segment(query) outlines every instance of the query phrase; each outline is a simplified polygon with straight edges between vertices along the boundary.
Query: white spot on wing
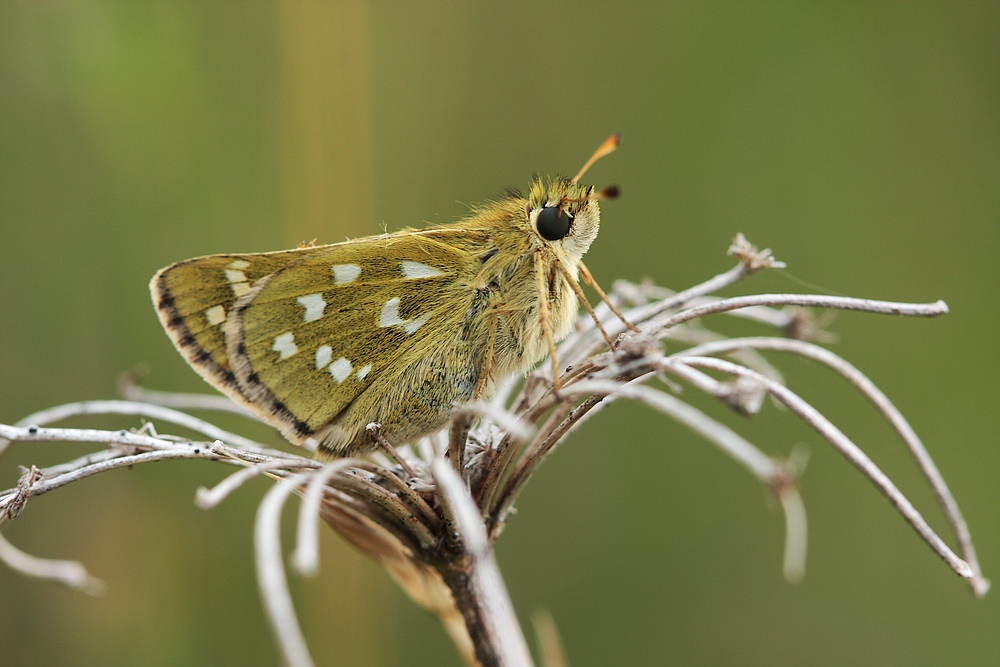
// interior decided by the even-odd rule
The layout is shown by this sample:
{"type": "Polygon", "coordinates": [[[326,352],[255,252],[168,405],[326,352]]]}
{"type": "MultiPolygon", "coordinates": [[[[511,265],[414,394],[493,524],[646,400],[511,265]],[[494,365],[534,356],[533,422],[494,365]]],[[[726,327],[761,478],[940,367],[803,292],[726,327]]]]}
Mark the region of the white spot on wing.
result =
{"type": "Polygon", "coordinates": [[[345,358],[341,357],[332,363],[329,368],[331,374],[335,381],[339,384],[351,374],[352,366],[350,362],[345,358]]]}
{"type": "Polygon", "coordinates": [[[332,270],[334,275],[335,284],[339,286],[353,282],[359,275],[361,271],[360,265],[352,264],[337,264],[332,266],[332,270]]]}
{"type": "Polygon", "coordinates": [[[404,320],[400,318],[398,310],[399,306],[399,298],[395,297],[386,302],[383,306],[380,313],[378,325],[383,328],[392,327],[398,327],[408,335],[412,334],[416,331],[428,321],[429,316],[425,315],[412,320],[404,320]]]}
{"type": "Polygon", "coordinates": [[[403,329],[407,335],[411,335],[415,332],[427,322],[429,318],[428,314],[412,320],[408,321],[403,325],[403,329]]]}
{"type": "Polygon", "coordinates": [[[249,293],[251,289],[246,276],[241,269],[250,265],[242,260],[237,260],[228,265],[234,268],[226,269],[224,272],[234,294],[237,298],[249,293]]]}
{"type": "Polygon", "coordinates": [[[314,438],[307,438],[301,445],[305,450],[311,452],[315,452],[319,445],[318,441],[314,438]]]}
{"type": "Polygon", "coordinates": [[[231,288],[233,292],[236,297],[241,297],[249,293],[251,289],[248,283],[244,282],[237,283],[232,283],[231,288]]]}
{"type": "Polygon", "coordinates": [[[272,346],[272,350],[279,353],[281,359],[285,359],[297,353],[298,349],[294,341],[294,335],[290,332],[285,332],[275,337],[274,342],[272,346]]]}
{"type": "Polygon", "coordinates": [[[308,322],[316,320],[322,317],[326,303],[321,294],[318,293],[296,298],[297,300],[305,309],[303,322],[308,322]]]}
{"type": "Polygon", "coordinates": [[[357,371],[356,376],[355,374],[356,379],[360,381],[365,379],[365,377],[369,374],[372,369],[372,364],[368,364],[363,367],[357,371]]]}
{"type": "Polygon", "coordinates": [[[316,366],[317,370],[321,370],[329,363],[332,358],[332,348],[326,344],[318,348],[316,354],[316,366]]]}
{"type": "Polygon", "coordinates": [[[398,311],[400,298],[392,298],[385,303],[381,310],[379,318],[379,326],[385,328],[404,324],[404,321],[400,319],[398,311]]]}
{"type": "Polygon", "coordinates": [[[422,263],[405,260],[400,263],[401,273],[405,279],[418,279],[435,277],[445,275],[443,272],[431,266],[422,263]]]}
{"type": "Polygon", "coordinates": [[[221,304],[205,310],[205,316],[207,321],[210,326],[214,326],[220,324],[226,320],[226,315],[224,307],[221,304]]]}

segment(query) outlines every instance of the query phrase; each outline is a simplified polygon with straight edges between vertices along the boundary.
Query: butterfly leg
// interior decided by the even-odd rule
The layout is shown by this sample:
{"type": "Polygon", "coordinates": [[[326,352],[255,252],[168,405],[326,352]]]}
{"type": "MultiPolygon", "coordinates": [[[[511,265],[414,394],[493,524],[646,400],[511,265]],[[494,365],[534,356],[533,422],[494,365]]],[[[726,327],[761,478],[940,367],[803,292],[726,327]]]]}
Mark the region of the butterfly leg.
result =
{"type": "Polygon", "coordinates": [[[609,298],[593,277],[581,260],[579,263],[580,271],[583,280],[595,290],[603,301],[607,304],[612,311],[626,327],[635,332],[639,332],[639,329],[625,318],[625,317],[609,298]]]}
{"type": "Polygon", "coordinates": [[[539,324],[543,331],[549,349],[553,375],[553,388],[556,392],[561,387],[556,348],[550,318],[548,303],[548,289],[545,283],[545,274],[542,253],[536,250],[535,255],[535,264],[538,292],[539,324]]]}
{"type": "Polygon", "coordinates": [[[415,479],[419,476],[408,463],[405,457],[402,457],[383,434],[381,425],[377,423],[370,423],[366,426],[365,430],[375,443],[377,447],[383,450],[389,457],[397,462],[411,479],[415,479]]]}
{"type": "Polygon", "coordinates": [[[491,316],[492,320],[489,329],[489,338],[485,353],[480,376],[477,386],[473,395],[473,400],[478,400],[485,394],[495,362],[495,348],[499,323],[499,318],[497,314],[497,310],[500,306],[496,305],[491,316]]]}
{"type": "Polygon", "coordinates": [[[569,273],[561,262],[558,266],[565,280],[570,286],[583,304],[603,336],[610,349],[614,349],[614,343],[600,321],[579,284],[569,273]]]}

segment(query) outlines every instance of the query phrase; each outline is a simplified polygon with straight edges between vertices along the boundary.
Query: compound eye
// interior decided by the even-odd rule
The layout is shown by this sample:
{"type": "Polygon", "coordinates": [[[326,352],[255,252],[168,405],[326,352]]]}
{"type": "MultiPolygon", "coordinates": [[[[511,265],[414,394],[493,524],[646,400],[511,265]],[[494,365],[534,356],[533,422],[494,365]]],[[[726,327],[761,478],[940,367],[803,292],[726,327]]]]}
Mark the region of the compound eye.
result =
{"type": "Polygon", "coordinates": [[[559,207],[555,206],[542,208],[538,215],[536,224],[538,233],[545,239],[551,241],[559,240],[568,235],[571,225],[572,219],[570,215],[559,207]]]}

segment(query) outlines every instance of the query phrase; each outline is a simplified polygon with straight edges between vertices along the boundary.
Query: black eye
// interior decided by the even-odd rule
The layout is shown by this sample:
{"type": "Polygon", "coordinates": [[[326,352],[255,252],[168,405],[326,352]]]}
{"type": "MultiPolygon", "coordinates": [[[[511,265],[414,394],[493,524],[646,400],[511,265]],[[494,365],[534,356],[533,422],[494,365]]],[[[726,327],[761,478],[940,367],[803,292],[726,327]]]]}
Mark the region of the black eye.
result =
{"type": "Polygon", "coordinates": [[[569,232],[572,220],[569,214],[558,207],[543,207],[538,215],[536,224],[538,233],[546,240],[553,241],[564,238],[569,232]]]}

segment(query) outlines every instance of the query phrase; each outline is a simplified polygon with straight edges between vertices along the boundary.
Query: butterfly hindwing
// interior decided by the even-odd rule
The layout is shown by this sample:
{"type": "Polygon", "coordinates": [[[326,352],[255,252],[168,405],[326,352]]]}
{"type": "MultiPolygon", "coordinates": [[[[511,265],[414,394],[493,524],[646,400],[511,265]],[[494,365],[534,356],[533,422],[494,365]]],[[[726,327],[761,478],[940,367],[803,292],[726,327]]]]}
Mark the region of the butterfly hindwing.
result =
{"type": "Polygon", "coordinates": [[[176,347],[201,376],[221,391],[241,403],[246,402],[232,373],[232,369],[225,347],[225,322],[230,311],[238,299],[250,292],[252,283],[288,264],[303,250],[291,250],[268,253],[219,255],[196,258],[177,263],[160,270],[151,281],[150,288],[159,318],[176,347]]]}

